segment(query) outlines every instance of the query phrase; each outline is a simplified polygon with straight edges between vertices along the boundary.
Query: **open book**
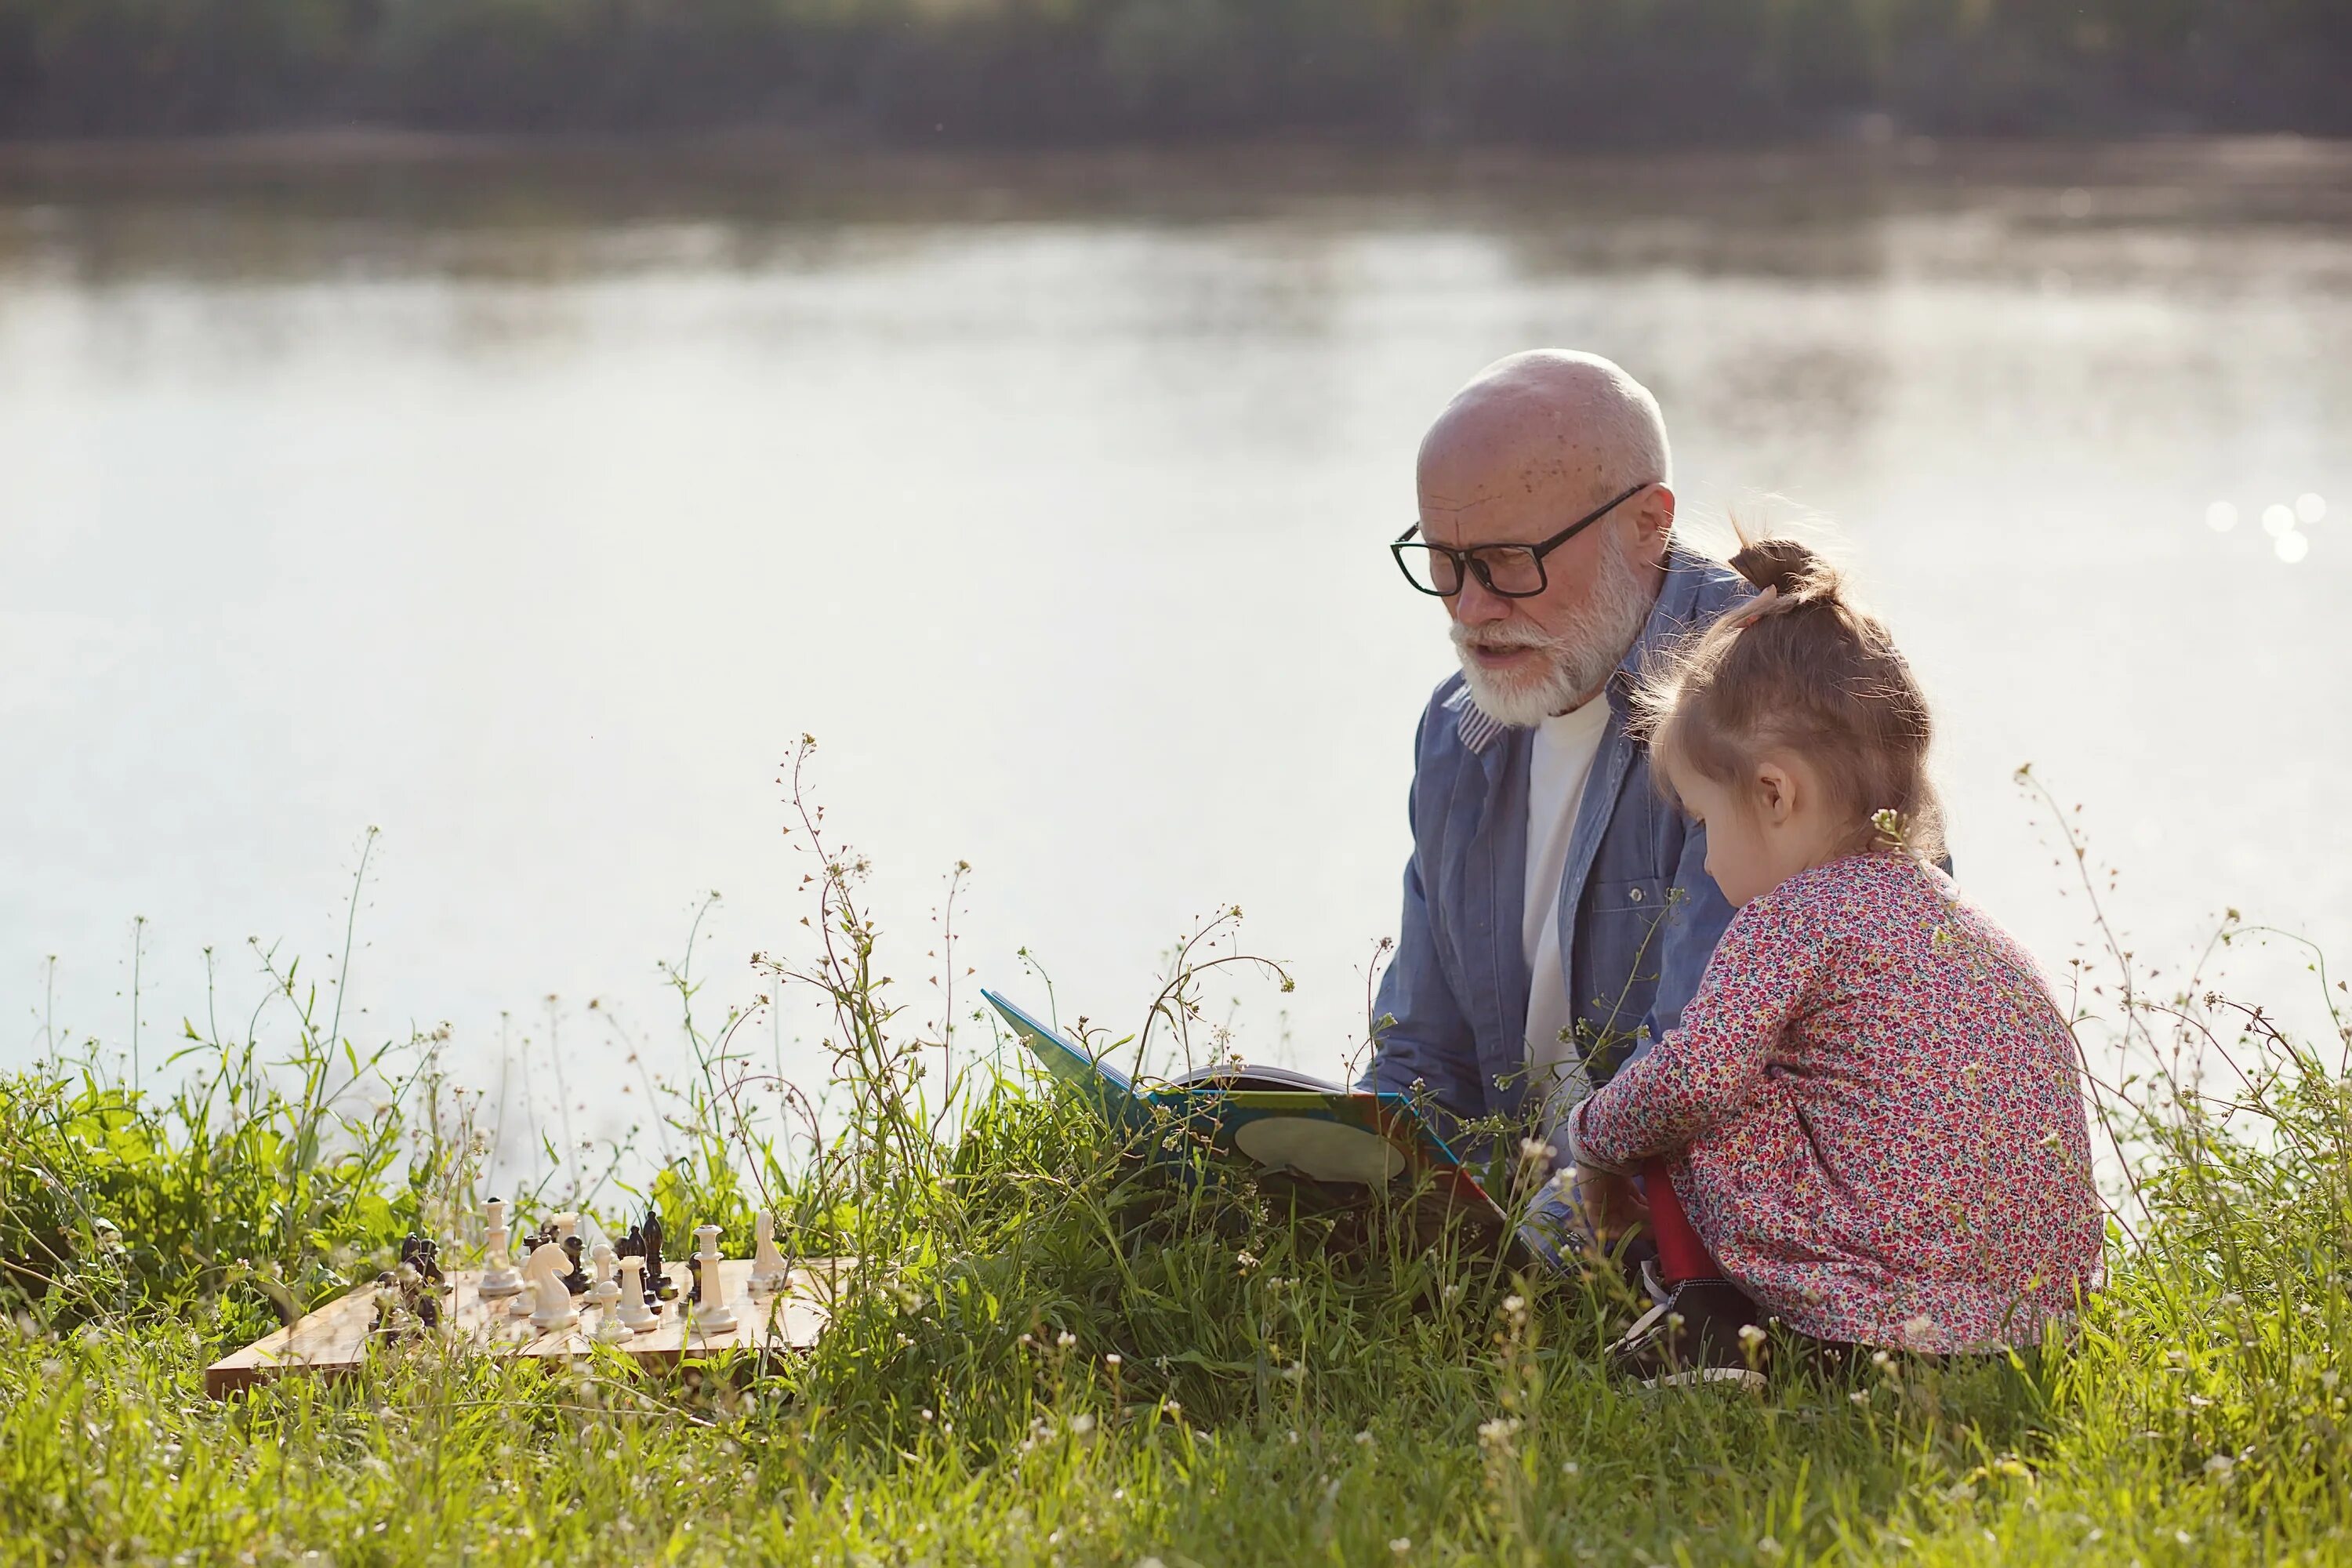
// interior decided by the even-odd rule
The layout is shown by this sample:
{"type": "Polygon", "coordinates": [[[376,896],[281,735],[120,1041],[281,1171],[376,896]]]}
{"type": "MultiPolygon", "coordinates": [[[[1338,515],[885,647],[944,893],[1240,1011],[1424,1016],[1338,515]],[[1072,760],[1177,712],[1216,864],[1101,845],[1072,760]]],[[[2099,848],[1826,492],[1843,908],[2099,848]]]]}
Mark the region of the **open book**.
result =
{"type": "Polygon", "coordinates": [[[992,990],[982,994],[1026,1045],[1048,1075],[1093,1106],[1114,1130],[1132,1135],[1152,1157],[1186,1158],[1180,1151],[1205,1149],[1212,1157],[1255,1168],[1269,1184],[1324,1208],[1365,1207],[1384,1198],[1411,1207],[1417,1226],[1458,1229],[1517,1267],[1558,1267],[1557,1257],[1538,1237],[1523,1233],[1403,1094],[1355,1091],[1281,1068],[1216,1066],[1143,1086],[992,990]]]}

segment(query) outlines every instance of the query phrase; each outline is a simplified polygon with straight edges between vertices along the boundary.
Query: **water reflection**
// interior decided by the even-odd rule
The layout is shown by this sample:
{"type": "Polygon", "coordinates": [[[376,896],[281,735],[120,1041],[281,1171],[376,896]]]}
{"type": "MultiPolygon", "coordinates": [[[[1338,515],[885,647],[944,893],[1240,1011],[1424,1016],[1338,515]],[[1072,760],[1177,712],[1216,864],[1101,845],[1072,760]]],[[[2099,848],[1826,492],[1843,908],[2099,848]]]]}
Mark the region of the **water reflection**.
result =
{"type": "MultiPolygon", "coordinates": [[[[385,827],[360,972],[371,1028],[451,1018],[463,1064],[494,1058],[499,1012],[596,994],[653,1018],[649,960],[674,952],[700,889],[730,893],[712,927],[714,996],[798,927],[773,765],[803,729],[824,737],[820,778],[845,834],[877,857],[883,915],[919,936],[945,865],[976,863],[966,960],[1019,990],[1023,942],[1051,963],[1068,1011],[1139,1016],[1158,952],[1196,913],[1239,901],[1256,948],[1294,961],[1299,991],[1245,1000],[1244,1047],[1328,1068],[1356,1032],[1370,942],[1393,923],[1411,724],[1447,652],[1379,548],[1409,511],[1412,449],[1434,406],[1485,359],[1528,342],[1577,342],[1622,358],[1664,399],[1693,516],[1780,490],[1834,516],[1944,708],[1943,771],[1965,877],[2060,966],[2082,927],[2008,778],[2031,759],[2124,860],[2146,952],[2179,951],[2231,903],[2352,948],[2352,756],[2331,718],[2352,690],[2352,550],[2322,499],[2352,485],[2339,435],[2352,415],[2352,165],[2340,152],[2279,143],[2097,151],[1927,149],[1598,165],[1315,160],[812,165],[723,149],[685,164],[631,154],[350,156],[297,167],[244,155],[195,171],[14,153],[0,174],[0,771],[16,794],[0,854],[0,1006],[32,1016],[54,952],[64,1026],[118,1034],[129,919],[148,914],[149,1016],[194,1011],[204,943],[283,933],[289,952],[334,952],[345,854],[368,822],[385,827]]],[[[583,1047],[575,1085],[629,1082],[607,1042],[583,1047]]]]}

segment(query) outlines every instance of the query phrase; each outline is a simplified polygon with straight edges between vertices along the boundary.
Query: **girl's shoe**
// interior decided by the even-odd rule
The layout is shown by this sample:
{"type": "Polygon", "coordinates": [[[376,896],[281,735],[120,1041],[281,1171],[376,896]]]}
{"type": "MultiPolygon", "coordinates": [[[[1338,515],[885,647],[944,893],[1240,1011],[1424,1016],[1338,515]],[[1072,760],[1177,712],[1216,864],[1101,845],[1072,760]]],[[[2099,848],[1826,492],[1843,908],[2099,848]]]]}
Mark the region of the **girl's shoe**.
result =
{"type": "Polygon", "coordinates": [[[1736,1286],[1724,1279],[1692,1279],[1675,1284],[1666,1300],[1643,1317],[1607,1352],[1612,1368],[1648,1389],[1717,1384],[1762,1388],[1767,1381],[1763,1368],[1764,1335],[1758,1309],[1736,1286]]]}

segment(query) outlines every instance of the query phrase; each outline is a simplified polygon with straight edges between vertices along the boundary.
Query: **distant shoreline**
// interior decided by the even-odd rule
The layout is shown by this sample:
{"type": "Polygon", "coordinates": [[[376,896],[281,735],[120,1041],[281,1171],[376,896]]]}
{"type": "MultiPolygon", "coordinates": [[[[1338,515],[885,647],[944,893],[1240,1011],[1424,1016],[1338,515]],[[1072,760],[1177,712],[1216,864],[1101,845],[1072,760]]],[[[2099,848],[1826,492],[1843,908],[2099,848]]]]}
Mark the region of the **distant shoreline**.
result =
{"type": "Polygon", "coordinates": [[[1822,171],[2035,184],[2042,176],[2094,172],[2123,183],[2220,180],[2352,181],[2352,139],[2296,133],[1973,137],[1826,134],[1678,146],[1381,145],[1306,136],[1255,136],[1219,142],[1106,142],[1088,147],[911,146],[774,128],[624,134],[583,132],[447,132],[394,127],[323,126],[219,134],[62,138],[0,136],[0,177],[186,172],[294,173],[408,167],[453,170],[623,163],[815,174],[833,169],[960,174],[998,169],[1116,176],[1125,171],[1200,178],[1244,173],[1253,183],[1419,175],[1448,182],[1637,169],[1664,179],[1704,182],[1786,162],[1822,171]]]}

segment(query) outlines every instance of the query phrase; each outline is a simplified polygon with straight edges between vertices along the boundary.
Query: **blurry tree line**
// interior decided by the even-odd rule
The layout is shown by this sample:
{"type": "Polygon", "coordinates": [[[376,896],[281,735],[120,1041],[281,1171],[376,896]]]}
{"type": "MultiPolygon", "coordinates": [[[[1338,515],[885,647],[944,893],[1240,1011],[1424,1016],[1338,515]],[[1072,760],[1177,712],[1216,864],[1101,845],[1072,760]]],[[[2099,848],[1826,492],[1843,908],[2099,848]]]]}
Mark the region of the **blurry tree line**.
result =
{"type": "Polygon", "coordinates": [[[356,122],[475,132],[627,132],[787,124],[899,142],[1036,143],[1304,134],[1376,142],[1667,142],[1834,131],[1884,114],[1906,130],[1951,134],[2352,129],[2352,0],[0,0],[0,135],[164,134],[356,122]]]}

